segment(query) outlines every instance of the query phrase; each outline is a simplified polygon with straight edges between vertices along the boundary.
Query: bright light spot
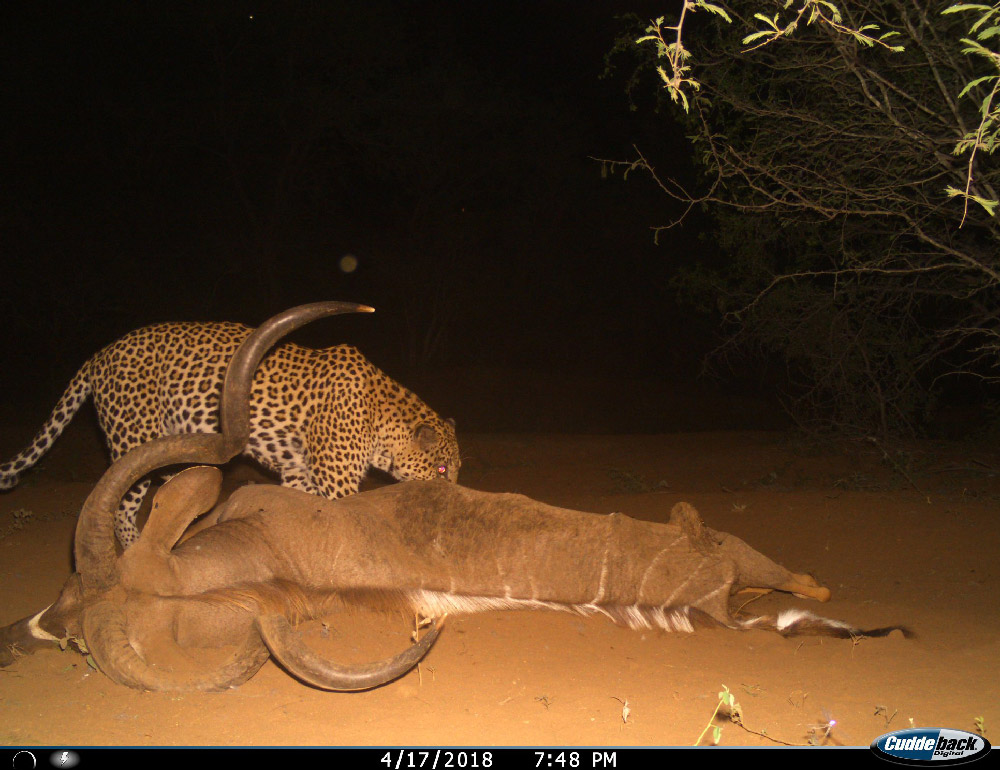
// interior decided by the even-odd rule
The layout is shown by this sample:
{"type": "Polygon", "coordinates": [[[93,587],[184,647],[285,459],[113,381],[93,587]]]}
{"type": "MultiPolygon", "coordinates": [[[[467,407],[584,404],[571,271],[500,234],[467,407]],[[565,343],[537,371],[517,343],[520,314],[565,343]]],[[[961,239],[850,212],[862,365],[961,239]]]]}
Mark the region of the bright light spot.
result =
{"type": "Polygon", "coordinates": [[[348,274],[354,272],[358,265],[358,261],[357,257],[351,254],[346,254],[339,260],[339,268],[343,273],[348,274]]]}

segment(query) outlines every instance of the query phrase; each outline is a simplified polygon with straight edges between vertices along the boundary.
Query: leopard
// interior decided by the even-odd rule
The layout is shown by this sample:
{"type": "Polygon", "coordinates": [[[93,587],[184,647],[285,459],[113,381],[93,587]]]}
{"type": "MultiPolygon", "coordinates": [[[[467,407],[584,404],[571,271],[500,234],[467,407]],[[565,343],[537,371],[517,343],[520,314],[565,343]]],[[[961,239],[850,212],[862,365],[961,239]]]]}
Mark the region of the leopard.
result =
{"type": "MultiPolygon", "coordinates": [[[[454,419],[443,419],[415,394],[382,372],[355,347],[343,344],[318,350],[286,342],[267,354],[254,374],[250,410],[250,438],[243,454],[280,477],[280,485],[334,499],[354,494],[371,467],[387,473],[396,480],[457,480],[461,464],[454,419]]],[[[218,432],[218,414],[224,376],[230,358],[253,329],[236,322],[167,322],[136,329],[94,354],[76,373],[32,442],[0,468],[0,491],[15,487],[23,473],[42,459],[88,398],[92,400],[113,463],[136,446],[165,435],[218,432]]],[[[144,477],[123,498],[115,516],[115,534],[125,550],[138,539],[137,513],[153,479],[144,477]]]]}

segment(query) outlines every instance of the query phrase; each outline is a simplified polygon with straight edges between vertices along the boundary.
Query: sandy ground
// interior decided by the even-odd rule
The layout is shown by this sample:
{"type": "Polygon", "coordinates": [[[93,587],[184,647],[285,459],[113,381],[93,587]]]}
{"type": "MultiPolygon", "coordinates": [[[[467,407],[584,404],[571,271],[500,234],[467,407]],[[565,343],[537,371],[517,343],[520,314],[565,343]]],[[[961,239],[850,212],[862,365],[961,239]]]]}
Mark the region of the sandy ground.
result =
{"type": "MultiPolygon", "coordinates": [[[[757,613],[799,605],[860,626],[909,625],[919,637],[857,640],[787,639],[767,632],[701,631],[694,635],[631,631],[604,620],[551,612],[497,612],[453,618],[421,668],[393,684],[362,694],[332,694],[307,688],[269,662],[248,684],[224,694],[176,695],[138,692],[113,684],[73,652],[45,651],[0,671],[0,745],[691,745],[709,722],[724,684],[742,707],[744,729],[719,715],[724,745],[773,745],[772,739],[795,744],[866,745],[881,733],[912,726],[943,726],[975,731],[978,718],[992,741],[1000,723],[1000,616],[998,600],[1000,457],[970,445],[915,444],[887,460],[874,444],[812,447],[778,432],[715,432],[642,436],[522,435],[463,435],[462,484],[483,490],[520,492],[550,503],[595,512],[621,511],[638,518],[662,521],[679,499],[694,503],[709,526],[735,534],[794,571],[810,571],[835,594],[824,606],[782,594],[764,596],[745,609],[757,613]]],[[[0,498],[0,625],[14,621],[51,603],[71,568],[71,541],[77,510],[106,463],[94,428],[84,420],[73,425],[38,469],[0,498]]],[[[357,611],[328,618],[305,628],[309,643],[344,660],[377,659],[407,643],[412,619],[357,611]]],[[[0,449],[12,454],[37,425],[3,425],[0,449]]],[[[229,485],[261,477],[252,467],[238,463],[227,472],[229,485]]]]}

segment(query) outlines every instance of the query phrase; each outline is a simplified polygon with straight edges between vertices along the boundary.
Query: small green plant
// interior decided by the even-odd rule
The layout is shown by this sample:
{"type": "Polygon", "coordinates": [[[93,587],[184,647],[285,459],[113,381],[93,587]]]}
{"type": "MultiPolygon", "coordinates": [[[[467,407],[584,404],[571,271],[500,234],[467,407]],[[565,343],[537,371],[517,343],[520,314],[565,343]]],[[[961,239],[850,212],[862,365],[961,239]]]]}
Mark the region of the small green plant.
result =
{"type": "Polygon", "coordinates": [[[86,656],[90,656],[90,651],[86,644],[85,640],[81,637],[73,635],[69,635],[59,640],[59,646],[61,650],[65,652],[71,645],[77,649],[82,654],[86,656]]]}
{"type": "Polygon", "coordinates": [[[77,649],[85,658],[85,662],[89,668],[96,671],[100,670],[84,639],[81,637],[69,635],[59,640],[60,649],[65,652],[71,646],[77,649]]]}
{"type": "Polygon", "coordinates": [[[718,702],[706,726],[693,745],[698,746],[708,730],[712,728],[712,745],[718,745],[721,738],[722,728],[714,723],[715,717],[723,706],[727,708],[730,721],[738,725],[742,725],[742,710],[734,695],[726,685],[722,685],[723,690],[718,693],[718,702]]]}
{"type": "MultiPolygon", "coordinates": [[[[722,727],[715,724],[715,718],[723,707],[727,709],[729,721],[746,732],[777,744],[788,746],[799,746],[808,744],[791,743],[769,735],[766,729],[757,730],[747,726],[743,720],[742,708],[726,685],[722,685],[723,689],[718,694],[718,702],[706,726],[693,745],[698,747],[708,730],[712,729],[712,745],[717,745],[721,739],[722,727]]],[[[750,695],[756,697],[763,690],[757,685],[744,685],[743,689],[750,695]]],[[[826,739],[836,722],[831,719],[821,726],[812,726],[825,728],[827,733],[821,739],[826,739]]]]}

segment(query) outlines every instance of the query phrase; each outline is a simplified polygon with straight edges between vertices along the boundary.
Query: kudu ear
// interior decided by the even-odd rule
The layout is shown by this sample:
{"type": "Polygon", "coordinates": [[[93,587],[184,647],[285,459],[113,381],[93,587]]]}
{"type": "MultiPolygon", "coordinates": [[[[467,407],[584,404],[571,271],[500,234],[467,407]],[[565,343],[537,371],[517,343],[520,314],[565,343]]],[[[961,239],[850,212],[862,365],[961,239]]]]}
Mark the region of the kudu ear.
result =
{"type": "Polygon", "coordinates": [[[155,494],[151,513],[136,545],[163,553],[170,550],[193,520],[213,507],[217,501],[221,490],[222,474],[218,468],[210,466],[198,466],[183,470],[165,483],[155,494]]]}

